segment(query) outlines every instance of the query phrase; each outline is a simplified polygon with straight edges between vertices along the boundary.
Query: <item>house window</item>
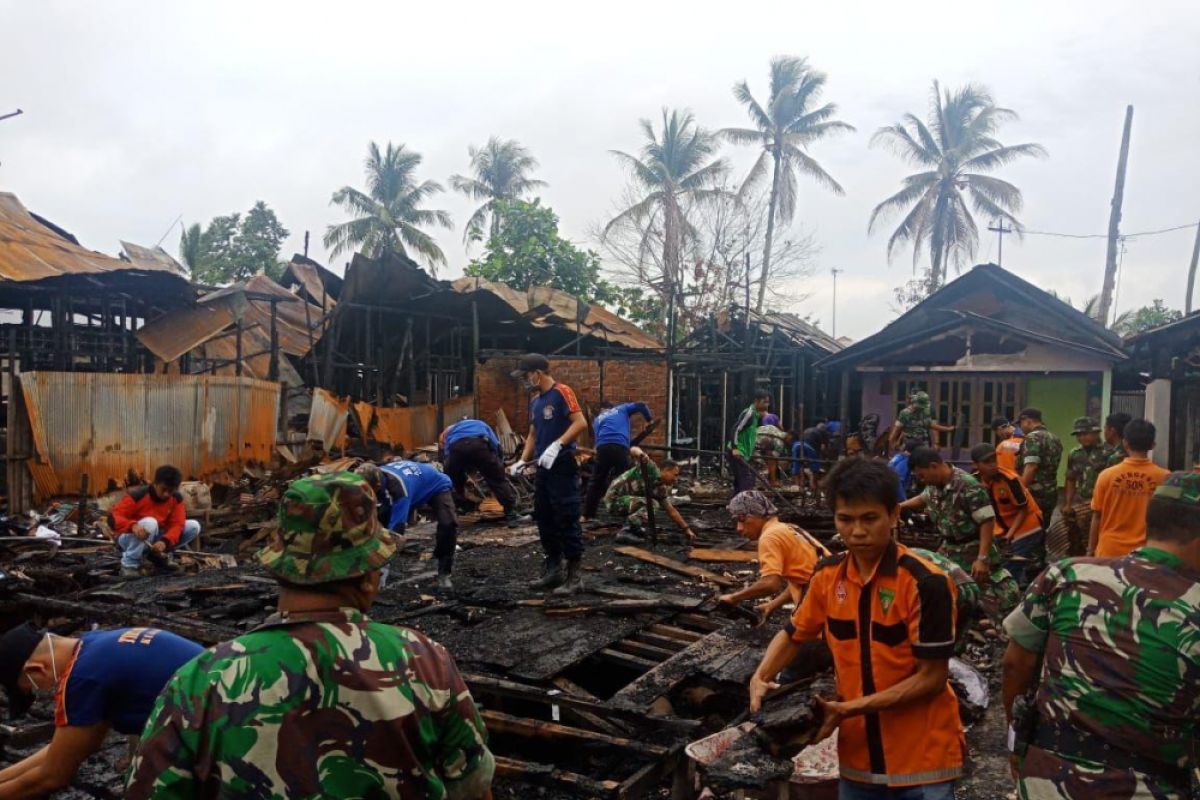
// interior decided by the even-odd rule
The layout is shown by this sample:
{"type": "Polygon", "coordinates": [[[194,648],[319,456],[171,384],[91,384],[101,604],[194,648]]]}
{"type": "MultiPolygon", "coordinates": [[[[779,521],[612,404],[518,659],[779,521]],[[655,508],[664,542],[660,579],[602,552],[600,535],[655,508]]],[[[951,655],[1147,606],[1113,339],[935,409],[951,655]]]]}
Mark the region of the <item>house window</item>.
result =
{"type": "Polygon", "coordinates": [[[918,379],[907,376],[896,376],[893,382],[897,390],[892,399],[896,415],[907,406],[911,393],[918,390],[926,391],[931,397],[931,412],[934,420],[945,425],[957,425],[960,430],[955,433],[934,433],[939,448],[952,449],[957,434],[964,451],[981,442],[992,442],[991,420],[997,416],[1003,416],[1010,420],[1014,419],[1023,401],[1024,380],[1018,377],[992,376],[983,377],[918,379]]]}

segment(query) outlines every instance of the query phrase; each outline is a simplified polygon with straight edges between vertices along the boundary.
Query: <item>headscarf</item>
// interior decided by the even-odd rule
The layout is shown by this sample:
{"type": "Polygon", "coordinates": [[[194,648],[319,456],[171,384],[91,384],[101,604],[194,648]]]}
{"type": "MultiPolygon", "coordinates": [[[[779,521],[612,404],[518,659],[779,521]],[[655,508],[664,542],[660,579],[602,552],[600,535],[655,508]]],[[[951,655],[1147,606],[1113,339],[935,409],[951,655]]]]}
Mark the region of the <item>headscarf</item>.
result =
{"type": "Polygon", "coordinates": [[[755,490],[748,490],[740,493],[733,497],[728,504],[727,509],[731,516],[737,517],[742,516],[750,516],[766,518],[777,516],[778,510],[768,497],[762,492],[755,490]]]}

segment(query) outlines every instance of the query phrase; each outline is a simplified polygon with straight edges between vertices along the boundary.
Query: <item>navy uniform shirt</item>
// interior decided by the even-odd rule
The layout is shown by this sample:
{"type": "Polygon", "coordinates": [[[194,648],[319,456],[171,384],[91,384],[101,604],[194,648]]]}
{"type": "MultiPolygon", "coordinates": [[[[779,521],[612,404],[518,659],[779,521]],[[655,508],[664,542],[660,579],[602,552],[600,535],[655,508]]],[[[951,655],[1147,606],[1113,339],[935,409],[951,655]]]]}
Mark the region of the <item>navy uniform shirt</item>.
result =
{"type": "Polygon", "coordinates": [[[602,411],[596,415],[593,423],[595,436],[594,442],[597,447],[606,444],[617,444],[628,448],[631,442],[630,419],[633,414],[640,414],[649,422],[652,417],[649,407],[643,402],[624,403],[602,411]]]}
{"type": "MultiPolygon", "coordinates": [[[[539,458],[546,448],[563,436],[570,426],[570,414],[581,413],[581,408],[572,389],[564,384],[555,382],[549,390],[541,393],[530,403],[530,416],[535,432],[535,449],[534,458],[539,458]]],[[[563,449],[574,449],[576,444],[572,443],[563,449]]]]}
{"type": "Polygon", "coordinates": [[[456,442],[466,438],[477,437],[487,439],[495,451],[500,452],[500,442],[493,429],[484,421],[472,419],[466,419],[453,424],[445,429],[443,436],[443,447],[447,448],[456,442]]]}

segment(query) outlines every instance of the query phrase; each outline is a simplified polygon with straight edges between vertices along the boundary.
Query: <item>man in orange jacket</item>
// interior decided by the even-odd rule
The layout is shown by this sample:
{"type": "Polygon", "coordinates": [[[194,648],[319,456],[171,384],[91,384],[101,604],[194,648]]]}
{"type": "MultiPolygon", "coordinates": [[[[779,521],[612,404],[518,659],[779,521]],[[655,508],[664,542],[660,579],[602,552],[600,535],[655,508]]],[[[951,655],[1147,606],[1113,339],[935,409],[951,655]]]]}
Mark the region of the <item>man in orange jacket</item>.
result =
{"type": "Polygon", "coordinates": [[[160,568],[167,571],[172,567],[166,557],[167,553],[188,544],[198,536],[200,529],[199,521],[187,519],[183,498],[179,491],[182,481],[182,472],[174,466],[164,465],[156,469],[153,484],[130,490],[110,511],[110,524],[115,535],[116,544],[121,551],[121,577],[134,577],[139,575],[143,556],[160,568]]]}

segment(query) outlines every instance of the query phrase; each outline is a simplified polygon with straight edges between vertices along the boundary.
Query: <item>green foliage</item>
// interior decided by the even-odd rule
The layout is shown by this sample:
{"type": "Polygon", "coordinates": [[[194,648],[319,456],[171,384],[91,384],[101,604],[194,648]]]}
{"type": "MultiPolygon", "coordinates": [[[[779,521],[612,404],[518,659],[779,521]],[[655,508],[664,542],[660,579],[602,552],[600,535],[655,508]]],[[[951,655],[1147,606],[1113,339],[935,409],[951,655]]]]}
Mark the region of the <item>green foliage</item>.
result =
{"type": "Polygon", "coordinates": [[[214,217],[206,227],[194,224],[184,230],[180,242],[180,256],[196,282],[208,285],[217,285],[243,281],[262,271],[275,280],[281,275],[285,265],[279,259],[281,247],[289,232],[278,220],[274,212],[263,201],[259,201],[244,215],[237,213],[214,217]]]}
{"type": "Polygon", "coordinates": [[[465,270],[466,275],[504,283],[523,292],[532,286],[544,286],[561,290],[589,302],[605,302],[613,298],[613,288],[599,278],[600,259],[594,252],[582,250],[559,235],[557,215],[537,199],[531,202],[514,199],[499,199],[494,202],[495,233],[487,240],[485,254],[470,263],[465,270]]]}
{"type": "Polygon", "coordinates": [[[464,241],[482,241],[486,230],[490,229],[490,235],[495,235],[497,223],[493,210],[497,200],[518,198],[536,189],[547,186],[545,182],[528,176],[539,165],[527,149],[514,140],[503,140],[492,136],[482,148],[468,147],[472,176],[454,175],[450,178],[451,187],[475,201],[484,201],[469,218],[464,231],[464,241]]]}
{"type": "Polygon", "coordinates": [[[1114,322],[1113,330],[1122,336],[1130,336],[1183,318],[1183,314],[1179,310],[1166,307],[1162,299],[1154,299],[1152,304],[1124,313],[1114,322]]]}

